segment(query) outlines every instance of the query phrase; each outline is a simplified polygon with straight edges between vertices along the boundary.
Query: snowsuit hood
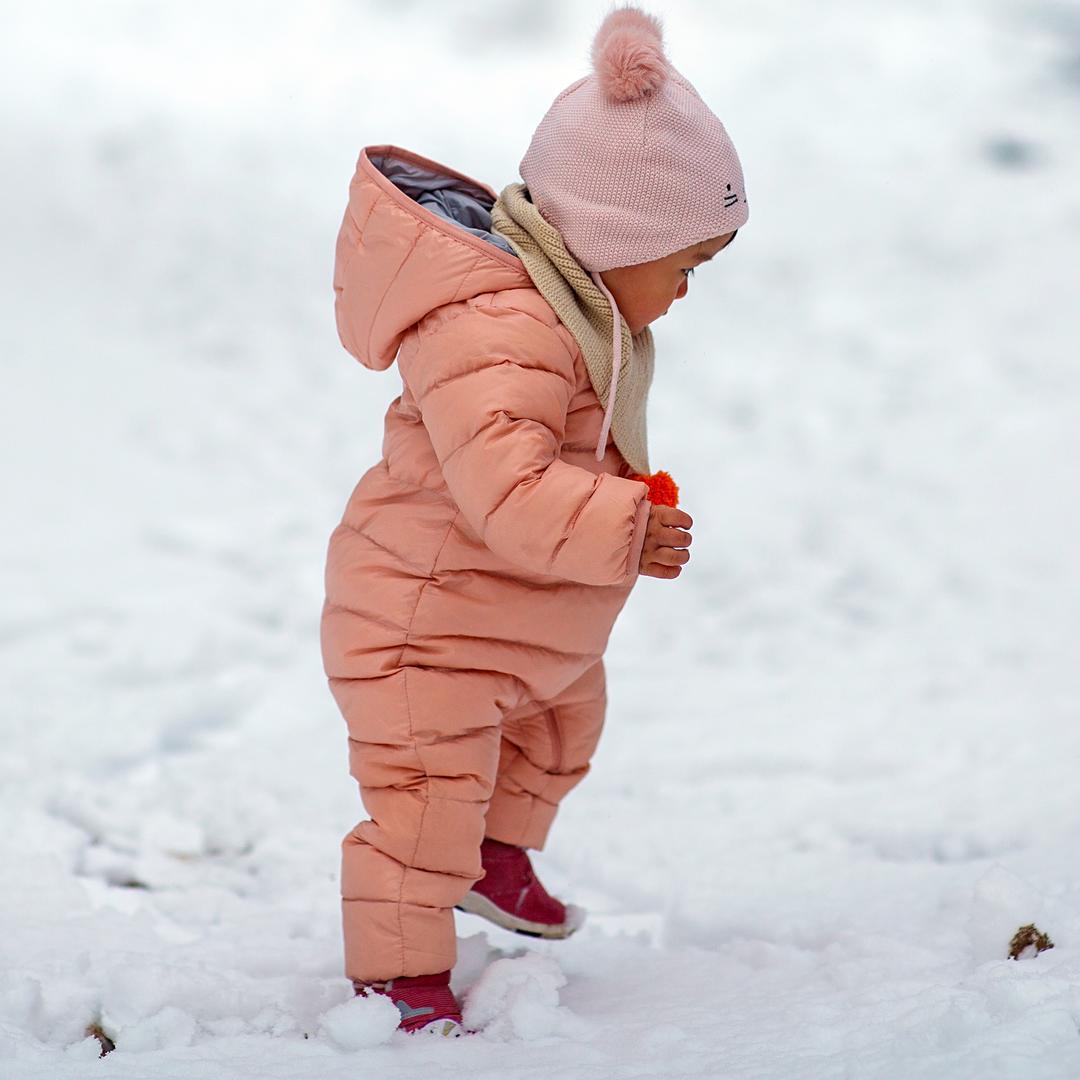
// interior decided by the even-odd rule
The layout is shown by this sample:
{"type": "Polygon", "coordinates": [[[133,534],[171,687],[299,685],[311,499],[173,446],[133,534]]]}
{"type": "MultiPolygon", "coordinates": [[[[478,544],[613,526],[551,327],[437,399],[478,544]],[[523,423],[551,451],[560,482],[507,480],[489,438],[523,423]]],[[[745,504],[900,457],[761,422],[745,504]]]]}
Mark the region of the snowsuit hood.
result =
{"type": "Polygon", "coordinates": [[[393,145],[376,145],[362,149],[350,187],[345,220],[338,237],[333,278],[336,322],[340,338],[347,351],[368,368],[381,371],[392,365],[404,335],[436,307],[505,289],[533,286],[523,264],[503,237],[491,231],[491,208],[497,197],[492,189],[444,165],[393,145]],[[361,233],[365,243],[356,244],[361,233]]]}

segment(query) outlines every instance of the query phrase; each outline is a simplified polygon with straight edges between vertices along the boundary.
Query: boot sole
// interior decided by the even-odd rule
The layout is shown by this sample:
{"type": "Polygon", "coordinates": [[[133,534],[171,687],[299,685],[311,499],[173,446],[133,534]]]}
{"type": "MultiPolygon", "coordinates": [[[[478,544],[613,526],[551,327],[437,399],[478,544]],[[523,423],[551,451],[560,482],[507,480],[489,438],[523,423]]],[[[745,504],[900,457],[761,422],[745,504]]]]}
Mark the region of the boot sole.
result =
{"type": "Polygon", "coordinates": [[[464,1036],[467,1032],[461,1023],[450,1019],[432,1021],[422,1027],[416,1029],[409,1034],[451,1038],[464,1036]]]}
{"type": "Polygon", "coordinates": [[[456,909],[477,915],[505,929],[528,936],[550,939],[565,939],[579,929],[585,920],[585,910],[574,905],[566,905],[567,919],[563,924],[548,924],[529,921],[512,915],[502,910],[482,894],[471,891],[456,905],[456,909]]]}

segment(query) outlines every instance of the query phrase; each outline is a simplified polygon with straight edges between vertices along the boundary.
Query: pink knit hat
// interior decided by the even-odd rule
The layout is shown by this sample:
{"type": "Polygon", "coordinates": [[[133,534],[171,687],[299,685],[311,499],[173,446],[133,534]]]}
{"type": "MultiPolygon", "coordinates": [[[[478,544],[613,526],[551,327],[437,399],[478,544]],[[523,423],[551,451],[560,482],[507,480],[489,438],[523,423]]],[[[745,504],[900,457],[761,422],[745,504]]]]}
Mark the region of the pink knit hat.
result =
{"type": "Polygon", "coordinates": [[[569,85],[556,98],[536,129],[518,169],[533,201],[542,216],[560,232],[568,249],[586,271],[596,272],[658,259],[694,244],[737,230],[749,219],[740,161],[723,125],[663,53],[661,21],[629,4],[608,13],[591,44],[593,72],[569,85]]]}

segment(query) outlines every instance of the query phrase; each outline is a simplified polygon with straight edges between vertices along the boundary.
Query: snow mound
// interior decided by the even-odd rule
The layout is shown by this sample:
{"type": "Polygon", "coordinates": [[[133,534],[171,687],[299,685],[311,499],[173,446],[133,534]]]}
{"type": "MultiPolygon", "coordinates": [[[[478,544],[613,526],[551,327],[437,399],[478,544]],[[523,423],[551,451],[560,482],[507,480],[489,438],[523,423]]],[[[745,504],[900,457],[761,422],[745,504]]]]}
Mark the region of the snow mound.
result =
{"type": "Polygon", "coordinates": [[[125,1052],[145,1052],[192,1045],[198,1026],[197,1022],[191,1014],[175,1006],[167,1005],[154,1014],[124,1028],[122,1035],[123,1048],[125,1052]]]}
{"type": "Polygon", "coordinates": [[[400,1021],[400,1015],[397,1008],[388,997],[372,994],[366,997],[355,996],[329,1009],[320,1019],[320,1033],[336,1046],[344,1051],[354,1051],[387,1043],[396,1030],[400,1021]]]}
{"type": "Polygon", "coordinates": [[[509,1041],[513,1039],[535,1040],[554,1035],[580,1035],[584,1023],[559,1002],[559,989],[566,985],[567,979],[558,964],[548,956],[528,952],[525,956],[495,960],[468,993],[463,1009],[464,1026],[496,1041],[509,1041]]]}

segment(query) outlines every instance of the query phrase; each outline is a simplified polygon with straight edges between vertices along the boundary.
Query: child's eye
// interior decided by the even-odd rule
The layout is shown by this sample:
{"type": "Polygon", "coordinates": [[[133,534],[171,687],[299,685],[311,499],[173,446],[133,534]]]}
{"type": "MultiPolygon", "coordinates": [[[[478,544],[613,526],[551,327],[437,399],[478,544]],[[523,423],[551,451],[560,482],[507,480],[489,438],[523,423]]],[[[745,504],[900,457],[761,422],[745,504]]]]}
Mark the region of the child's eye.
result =
{"type": "Polygon", "coordinates": [[[694,268],[683,268],[682,272],[687,279],[690,276],[694,273],[694,268]]]}

